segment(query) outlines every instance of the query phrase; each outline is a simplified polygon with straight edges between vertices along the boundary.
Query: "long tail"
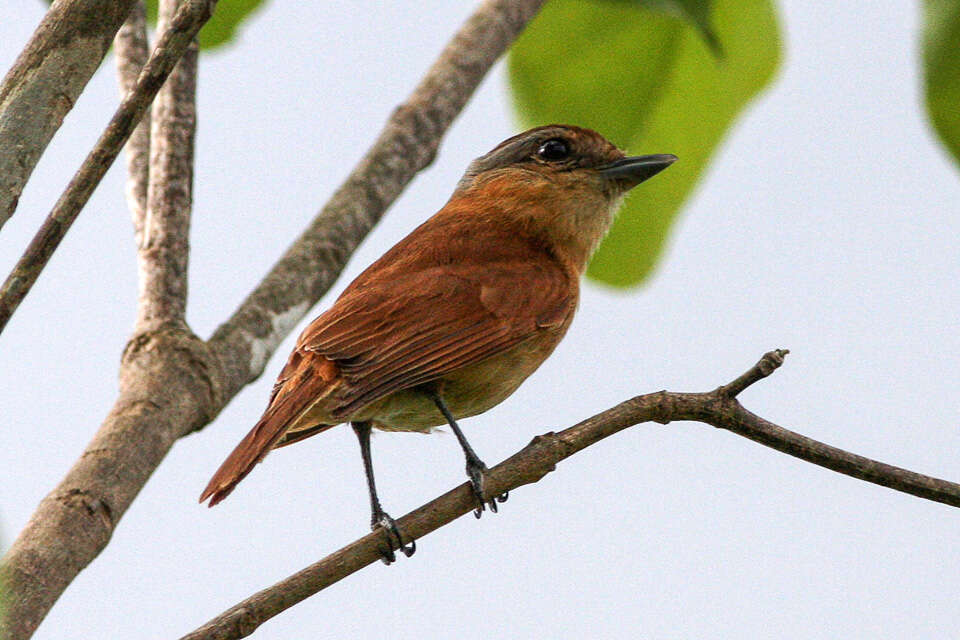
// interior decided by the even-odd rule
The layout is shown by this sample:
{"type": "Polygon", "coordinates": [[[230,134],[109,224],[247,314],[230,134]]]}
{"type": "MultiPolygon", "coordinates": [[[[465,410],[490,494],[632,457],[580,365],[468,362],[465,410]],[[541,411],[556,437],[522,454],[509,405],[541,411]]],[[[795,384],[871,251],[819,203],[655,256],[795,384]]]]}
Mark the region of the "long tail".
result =
{"type": "Polygon", "coordinates": [[[210,498],[209,507],[214,506],[228,496],[233,489],[254,467],[258,462],[264,458],[271,448],[274,440],[279,440],[283,433],[283,429],[271,429],[265,415],[235,448],[214,474],[199,498],[201,503],[210,498]]]}
{"type": "MultiPolygon", "coordinates": [[[[226,498],[234,488],[267,454],[283,437],[289,428],[297,422],[313,403],[330,390],[336,369],[332,362],[323,358],[292,357],[281,376],[269,406],[259,421],[236,447],[215,473],[198,499],[201,503],[210,498],[210,508],[226,498]]],[[[309,436],[320,430],[311,429],[309,436]]],[[[294,434],[290,441],[299,438],[294,434]]]]}

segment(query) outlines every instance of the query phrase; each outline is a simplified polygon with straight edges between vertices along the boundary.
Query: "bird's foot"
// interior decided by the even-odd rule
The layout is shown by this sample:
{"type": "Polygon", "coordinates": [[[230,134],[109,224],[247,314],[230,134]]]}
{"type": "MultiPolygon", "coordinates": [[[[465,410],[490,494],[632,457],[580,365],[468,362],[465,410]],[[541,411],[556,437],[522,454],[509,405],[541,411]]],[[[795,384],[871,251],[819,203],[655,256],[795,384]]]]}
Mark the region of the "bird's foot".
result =
{"type": "Polygon", "coordinates": [[[466,469],[471,485],[474,494],[477,500],[478,505],[474,512],[475,517],[479,519],[486,508],[489,507],[490,511],[494,513],[498,513],[497,503],[502,503],[508,500],[509,493],[505,492],[489,499],[486,498],[485,483],[485,476],[488,469],[484,463],[478,459],[474,461],[468,461],[466,469]]]}
{"type": "Polygon", "coordinates": [[[381,561],[388,565],[396,560],[395,550],[401,551],[405,556],[410,557],[416,552],[416,544],[414,540],[410,541],[409,545],[404,546],[402,535],[393,518],[381,510],[379,513],[375,513],[372,518],[371,529],[375,532],[378,528],[384,530],[387,544],[386,548],[380,547],[381,561]]]}

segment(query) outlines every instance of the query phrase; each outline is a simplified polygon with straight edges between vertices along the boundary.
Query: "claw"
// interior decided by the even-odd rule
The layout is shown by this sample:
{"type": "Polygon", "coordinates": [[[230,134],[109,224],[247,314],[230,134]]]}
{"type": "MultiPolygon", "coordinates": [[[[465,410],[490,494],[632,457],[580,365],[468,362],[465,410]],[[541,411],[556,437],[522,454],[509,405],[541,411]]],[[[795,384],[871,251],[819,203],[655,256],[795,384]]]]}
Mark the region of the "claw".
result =
{"type": "Polygon", "coordinates": [[[387,549],[380,548],[381,555],[381,559],[387,566],[396,560],[395,549],[400,551],[407,557],[412,556],[416,550],[416,543],[412,539],[409,545],[404,545],[400,531],[392,517],[381,511],[379,517],[375,516],[371,525],[371,529],[375,531],[379,528],[383,529],[386,535],[387,549]]]}
{"type": "Polygon", "coordinates": [[[386,548],[380,547],[378,549],[380,552],[381,558],[381,562],[388,566],[396,560],[396,556],[393,550],[389,547],[386,548]]]}
{"type": "Polygon", "coordinates": [[[469,478],[473,492],[477,500],[478,505],[474,511],[474,515],[478,520],[482,515],[483,511],[488,508],[493,514],[498,512],[497,503],[502,503],[507,500],[508,492],[489,499],[485,498],[485,475],[487,468],[485,464],[479,460],[472,463],[468,462],[467,467],[467,474],[469,478]]]}

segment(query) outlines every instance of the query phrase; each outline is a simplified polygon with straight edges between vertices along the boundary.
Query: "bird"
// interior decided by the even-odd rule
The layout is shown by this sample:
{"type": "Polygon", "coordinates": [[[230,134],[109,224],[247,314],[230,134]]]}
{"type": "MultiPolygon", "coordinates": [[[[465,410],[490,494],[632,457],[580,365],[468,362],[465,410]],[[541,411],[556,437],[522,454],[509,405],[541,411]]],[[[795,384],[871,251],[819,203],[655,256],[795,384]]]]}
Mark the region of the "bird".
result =
{"type": "Polygon", "coordinates": [[[402,532],[380,504],[375,484],[370,443],[371,430],[426,432],[443,425],[450,426],[464,452],[468,479],[477,500],[477,518],[487,506],[494,512],[507,495],[488,496],[483,482],[487,468],[470,445],[457,421],[486,411],[506,399],[546,360],[568,330],[578,305],[580,279],[595,248],[607,232],[627,191],[669,167],[677,158],[670,154],[628,156],[596,131],[576,126],[555,124],[533,128],[505,140],[470,164],[444,206],[362,272],[327,310],[306,326],[278,377],[263,415],[217,470],[199,498],[213,506],[223,500],[272,449],[287,446],[347,422],[358,438],[369,493],[372,530],[384,529],[387,547],[380,550],[383,561],[389,565],[400,551],[409,557],[416,550],[415,541],[404,544],[402,532]]]}

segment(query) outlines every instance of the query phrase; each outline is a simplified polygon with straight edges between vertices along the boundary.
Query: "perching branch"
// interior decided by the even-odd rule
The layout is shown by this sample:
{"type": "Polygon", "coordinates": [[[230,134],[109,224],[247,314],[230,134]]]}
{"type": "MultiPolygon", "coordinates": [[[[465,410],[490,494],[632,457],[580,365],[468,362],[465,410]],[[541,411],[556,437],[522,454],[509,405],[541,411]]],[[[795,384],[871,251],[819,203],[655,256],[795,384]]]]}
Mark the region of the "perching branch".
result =
{"type": "Polygon", "coordinates": [[[0,228],[14,214],[22,191],[44,150],[105,56],[117,31],[135,0],[62,0],[52,4],[28,43],[0,84],[0,228]]]}
{"type": "MultiPolygon", "coordinates": [[[[591,445],[630,426],[649,421],[665,424],[680,420],[696,421],[725,429],[800,458],[851,476],[953,506],[960,506],[960,485],[871,460],[818,442],[782,428],[747,411],[735,397],[747,387],[769,375],[783,363],[786,349],[766,353],[754,367],[731,383],[706,393],[681,393],[664,391],[638,396],[558,433],[552,432],[535,437],[525,448],[491,469],[486,479],[488,495],[496,495],[536,482],[555,469],[556,464],[591,445]]],[[[364,536],[314,564],[233,606],[181,640],[230,640],[248,636],[262,623],[299,602],[380,559],[380,548],[385,542],[381,531],[364,536]]],[[[418,539],[472,511],[476,506],[470,485],[465,483],[397,520],[399,529],[412,539],[418,539]]]]}
{"type": "Polygon", "coordinates": [[[109,123],[18,262],[0,289],[0,333],[20,303],[29,291],[70,227],[117,156],[176,63],[187,49],[199,30],[212,13],[217,0],[185,0],[180,6],[168,29],[162,33],[153,52],[138,79],[135,89],[126,96],[109,123]]]}
{"type": "Polygon", "coordinates": [[[9,584],[7,620],[0,620],[0,637],[9,640],[28,639],[67,586],[106,547],[117,523],[177,439],[206,426],[242,387],[257,377],[282,339],[336,279],[353,249],[417,172],[431,162],[444,132],[487,72],[538,11],[544,0],[486,0],[461,28],[405,104],[396,110],[373,147],[319,215],[234,315],[206,343],[173,322],[135,335],[127,345],[121,364],[119,395],[96,435],[64,479],[43,500],[0,564],[0,578],[9,584]]]}

